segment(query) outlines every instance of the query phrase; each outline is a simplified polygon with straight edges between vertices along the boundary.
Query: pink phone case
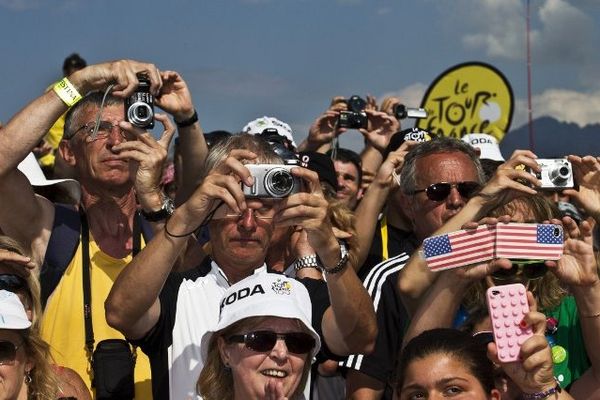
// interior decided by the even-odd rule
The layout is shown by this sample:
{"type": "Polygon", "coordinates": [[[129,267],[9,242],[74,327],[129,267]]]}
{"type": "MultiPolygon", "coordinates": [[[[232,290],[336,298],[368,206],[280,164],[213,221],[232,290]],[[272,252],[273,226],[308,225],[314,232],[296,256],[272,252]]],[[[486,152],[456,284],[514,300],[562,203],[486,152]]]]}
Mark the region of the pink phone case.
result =
{"type": "Polygon", "coordinates": [[[488,307],[494,333],[494,337],[498,352],[498,357],[501,362],[512,362],[518,360],[521,346],[533,333],[531,328],[522,329],[519,325],[523,318],[529,311],[525,287],[521,284],[512,284],[490,287],[487,291],[487,295],[488,307]]]}

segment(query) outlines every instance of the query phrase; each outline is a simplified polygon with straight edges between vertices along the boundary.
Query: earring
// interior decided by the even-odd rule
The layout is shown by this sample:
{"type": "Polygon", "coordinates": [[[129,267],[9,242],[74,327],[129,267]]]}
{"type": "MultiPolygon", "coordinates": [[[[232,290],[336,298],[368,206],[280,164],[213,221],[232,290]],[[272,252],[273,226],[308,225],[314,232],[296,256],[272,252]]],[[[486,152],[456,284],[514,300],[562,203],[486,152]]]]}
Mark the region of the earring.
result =
{"type": "Polygon", "coordinates": [[[31,373],[31,371],[26,371],[25,374],[24,379],[24,383],[27,385],[31,384],[32,380],[31,373]]]}
{"type": "Polygon", "coordinates": [[[224,363],[224,368],[226,371],[230,371],[231,369],[230,365],[228,364],[230,363],[224,363]]]}

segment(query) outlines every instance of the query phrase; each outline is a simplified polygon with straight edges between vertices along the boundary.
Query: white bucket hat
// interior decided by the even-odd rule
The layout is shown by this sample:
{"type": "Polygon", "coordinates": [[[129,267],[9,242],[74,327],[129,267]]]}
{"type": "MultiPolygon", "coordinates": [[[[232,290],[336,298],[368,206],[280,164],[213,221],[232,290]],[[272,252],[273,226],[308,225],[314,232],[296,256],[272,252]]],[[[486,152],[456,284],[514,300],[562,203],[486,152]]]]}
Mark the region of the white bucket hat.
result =
{"type": "Polygon", "coordinates": [[[0,290],[0,329],[19,330],[30,328],[31,324],[28,318],[26,312],[22,303],[17,295],[7,290],[0,290]]]}
{"type": "Polygon", "coordinates": [[[208,347],[212,334],[248,317],[267,316],[296,319],[302,323],[316,341],[316,345],[311,354],[314,359],[320,348],[320,337],[313,328],[311,323],[312,313],[312,303],[307,290],[301,282],[281,274],[267,273],[261,273],[250,276],[231,286],[224,294],[221,300],[220,318],[217,326],[211,331],[205,333],[202,338],[201,349],[204,359],[208,353],[208,347]]]}
{"type": "Polygon", "coordinates": [[[47,179],[37,161],[33,153],[29,153],[25,159],[18,165],[18,169],[26,176],[32,186],[48,186],[58,184],[64,187],[75,200],[79,201],[81,194],[81,188],[79,182],[73,179],[47,179]]]}

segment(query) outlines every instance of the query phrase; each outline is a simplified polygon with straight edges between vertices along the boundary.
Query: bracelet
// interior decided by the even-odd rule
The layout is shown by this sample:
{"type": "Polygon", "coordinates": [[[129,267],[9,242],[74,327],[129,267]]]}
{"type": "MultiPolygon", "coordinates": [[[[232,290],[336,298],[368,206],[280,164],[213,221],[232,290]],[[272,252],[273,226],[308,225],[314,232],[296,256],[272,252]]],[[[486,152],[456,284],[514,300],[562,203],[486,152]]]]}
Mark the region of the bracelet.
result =
{"type": "Polygon", "coordinates": [[[69,107],[71,107],[83,98],[77,90],[68,79],[66,76],[61,81],[57,82],[53,87],[54,92],[58,95],[61,100],[69,107]]]}
{"type": "Polygon", "coordinates": [[[528,394],[526,393],[522,394],[522,399],[525,400],[540,400],[548,398],[550,395],[563,392],[562,391],[562,390],[558,382],[557,383],[555,387],[545,391],[528,394]]]}
{"type": "Polygon", "coordinates": [[[194,114],[189,118],[185,120],[181,121],[174,120],[178,128],[183,128],[188,127],[192,125],[198,121],[198,115],[196,111],[197,110],[194,110],[194,114]]]}
{"type": "Polygon", "coordinates": [[[292,264],[296,272],[304,268],[313,268],[320,269],[321,265],[316,254],[306,256],[298,258],[293,264],[292,264]]]}
{"type": "Polygon", "coordinates": [[[192,231],[188,233],[182,234],[174,234],[170,232],[169,231],[167,227],[169,220],[168,218],[164,225],[164,230],[167,236],[169,236],[175,238],[181,238],[189,236],[193,234],[198,229],[195,229],[192,231]]]}

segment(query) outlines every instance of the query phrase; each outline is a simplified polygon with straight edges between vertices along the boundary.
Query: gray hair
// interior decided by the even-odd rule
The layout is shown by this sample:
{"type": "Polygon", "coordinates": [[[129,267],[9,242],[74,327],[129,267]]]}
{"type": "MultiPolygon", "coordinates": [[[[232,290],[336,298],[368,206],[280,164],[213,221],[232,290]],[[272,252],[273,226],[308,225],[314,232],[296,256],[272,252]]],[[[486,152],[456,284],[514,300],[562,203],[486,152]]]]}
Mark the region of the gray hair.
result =
{"type": "MultiPolygon", "coordinates": [[[[210,149],[205,162],[204,177],[214,168],[221,164],[229,155],[232,150],[239,149],[244,149],[254,152],[257,156],[256,162],[270,164],[279,164],[283,163],[283,159],[275,153],[270,144],[263,139],[257,136],[244,133],[233,135],[221,140],[210,149]]],[[[246,160],[241,161],[245,163],[246,160]]]]}
{"type": "MultiPolygon", "coordinates": [[[[82,113],[92,107],[99,109],[105,92],[99,91],[93,91],[88,94],[68,111],[65,117],[64,133],[63,138],[65,140],[70,140],[74,135],[76,129],[81,128],[78,126],[82,113]],[[77,126],[73,125],[77,123],[77,126]]],[[[124,103],[123,99],[117,97],[109,93],[106,97],[104,106],[123,105],[124,103]]]]}
{"type": "Polygon", "coordinates": [[[440,137],[430,141],[422,143],[412,148],[406,155],[401,172],[401,177],[400,188],[403,194],[412,194],[417,188],[417,178],[416,161],[421,158],[431,154],[442,153],[450,153],[459,152],[465,154],[472,161],[477,173],[477,181],[482,185],[485,181],[485,175],[478,156],[474,149],[468,144],[458,139],[447,137],[440,137]]]}

